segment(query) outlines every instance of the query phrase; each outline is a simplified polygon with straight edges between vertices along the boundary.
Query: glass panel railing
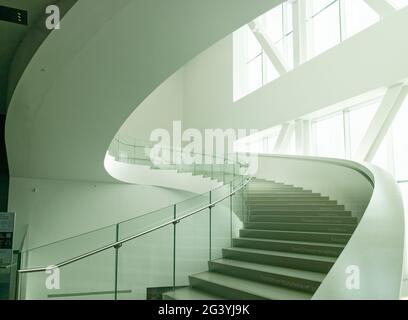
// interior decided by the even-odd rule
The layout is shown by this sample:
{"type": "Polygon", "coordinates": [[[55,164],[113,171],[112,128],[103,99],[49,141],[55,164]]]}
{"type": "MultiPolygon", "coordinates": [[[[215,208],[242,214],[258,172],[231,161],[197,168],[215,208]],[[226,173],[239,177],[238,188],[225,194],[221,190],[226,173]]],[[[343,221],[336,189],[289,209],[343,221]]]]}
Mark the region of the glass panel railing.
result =
{"type": "Polygon", "coordinates": [[[173,248],[174,238],[173,225],[170,225],[123,244],[118,251],[117,287],[118,292],[117,299],[124,300],[156,300],[161,298],[162,293],[173,290],[173,268],[174,257],[173,248]]]}
{"type": "Polygon", "coordinates": [[[199,273],[207,270],[209,258],[210,250],[209,244],[210,236],[209,209],[206,209],[188,218],[181,220],[176,226],[175,259],[175,287],[189,286],[189,276],[193,274],[199,273]]]}
{"type": "Polygon", "coordinates": [[[231,241],[233,221],[233,214],[231,210],[231,205],[232,195],[231,197],[232,184],[228,184],[220,187],[216,189],[211,192],[213,201],[218,203],[211,209],[211,217],[210,221],[211,225],[211,240],[210,245],[211,253],[210,260],[218,259],[222,257],[222,249],[226,248],[231,246],[231,241]]]}
{"type": "Polygon", "coordinates": [[[50,268],[49,271],[43,272],[29,273],[20,275],[20,280],[24,285],[24,290],[19,299],[32,300],[68,300],[72,299],[91,300],[97,299],[102,300],[114,299],[115,295],[115,249],[111,248],[107,250],[57,269],[50,268]]]}
{"type": "Polygon", "coordinates": [[[59,291],[46,286],[50,276],[44,272],[25,273],[20,276],[20,297],[24,299],[159,299],[161,294],[174,288],[188,285],[188,275],[208,270],[208,261],[220,258],[222,254],[222,249],[231,245],[232,238],[237,236],[238,229],[242,227],[242,223],[238,216],[246,215],[245,190],[240,188],[245,181],[240,176],[228,185],[224,185],[208,193],[181,204],[179,211],[176,206],[164,208],[153,213],[90,233],[31,250],[23,252],[23,269],[57,261],[62,262],[68,253],[72,259],[72,252],[84,254],[84,243],[73,244],[87,238],[87,245],[99,248],[96,244],[110,242],[109,246],[95,253],[63,266],[59,269],[59,291]],[[189,215],[196,206],[203,209],[189,215]],[[124,244],[114,245],[118,241],[123,240],[124,244]],[[233,196],[231,192],[234,188],[238,188],[233,196]],[[180,219],[171,223],[175,216],[180,219]],[[71,251],[70,245],[77,251],[71,251]],[[105,237],[98,239],[105,232],[105,237]],[[146,233],[136,237],[141,232],[146,233]]]}
{"type": "Polygon", "coordinates": [[[201,208],[208,206],[210,203],[210,193],[208,192],[203,194],[195,196],[179,203],[177,203],[175,208],[176,212],[175,218],[179,218],[191,212],[191,211],[198,210],[201,208]]]}
{"type": "Polygon", "coordinates": [[[174,219],[174,205],[173,205],[137,217],[126,221],[124,221],[118,224],[118,240],[122,240],[129,237],[134,235],[140,233],[147,231],[152,228],[158,226],[174,219]]]}
{"type": "Polygon", "coordinates": [[[151,155],[155,152],[150,145],[145,146],[118,140],[113,141],[109,149],[109,154],[119,161],[131,164],[145,164],[159,170],[168,169],[200,175],[222,182],[219,187],[209,192],[195,196],[184,201],[107,227],[42,246],[22,251],[20,258],[22,269],[33,269],[20,274],[18,285],[21,299],[158,299],[162,293],[177,287],[188,285],[188,275],[208,270],[208,261],[222,257],[222,248],[229,247],[248,215],[246,203],[246,189],[241,187],[249,180],[240,172],[242,165],[210,156],[198,155],[204,163],[185,164],[173,163],[173,160],[184,155],[171,149],[166,156],[172,161],[156,165],[151,160],[151,155]],[[69,260],[69,264],[63,264],[60,269],[61,288],[56,292],[45,285],[48,278],[44,268],[69,260]]]}
{"type": "Polygon", "coordinates": [[[239,219],[240,221],[244,222],[248,221],[249,211],[247,203],[247,191],[246,187],[245,187],[236,191],[232,199],[232,209],[235,214],[239,219]]]}
{"type": "Polygon", "coordinates": [[[26,250],[21,253],[24,255],[23,268],[34,268],[53,265],[57,263],[100,247],[108,245],[115,241],[116,237],[116,226],[114,225],[113,225],[86,233],[73,237],[54,242],[46,245],[26,250]]]}

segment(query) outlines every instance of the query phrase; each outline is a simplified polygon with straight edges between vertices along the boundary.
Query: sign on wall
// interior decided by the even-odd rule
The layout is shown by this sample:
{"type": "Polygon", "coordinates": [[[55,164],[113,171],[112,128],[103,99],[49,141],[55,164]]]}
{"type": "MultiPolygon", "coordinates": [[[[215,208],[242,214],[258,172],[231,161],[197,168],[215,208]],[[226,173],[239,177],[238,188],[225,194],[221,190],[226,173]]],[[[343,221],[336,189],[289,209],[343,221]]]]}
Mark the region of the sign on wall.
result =
{"type": "Polygon", "coordinates": [[[27,11],[20,9],[13,8],[4,6],[0,6],[0,20],[23,25],[28,25],[28,15],[27,11]]]}
{"type": "Polygon", "coordinates": [[[11,264],[12,260],[12,255],[13,235],[14,229],[15,213],[0,213],[0,265],[7,265],[11,264]]]}

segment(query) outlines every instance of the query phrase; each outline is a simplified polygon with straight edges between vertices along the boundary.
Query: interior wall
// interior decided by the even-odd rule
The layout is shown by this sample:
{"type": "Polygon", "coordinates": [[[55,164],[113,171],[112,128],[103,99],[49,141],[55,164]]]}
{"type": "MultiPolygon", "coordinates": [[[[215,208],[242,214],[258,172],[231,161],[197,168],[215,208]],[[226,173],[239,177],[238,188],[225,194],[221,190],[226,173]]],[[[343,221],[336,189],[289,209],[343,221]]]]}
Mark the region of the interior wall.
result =
{"type": "Polygon", "coordinates": [[[136,140],[149,141],[150,135],[153,129],[162,128],[167,130],[171,130],[174,121],[182,120],[183,102],[183,69],[181,69],[170,77],[161,85],[138,107],[134,111],[121,127],[118,133],[122,136],[135,138],[136,140]]]}
{"type": "Polygon", "coordinates": [[[16,236],[14,240],[15,247],[19,245],[25,226],[29,223],[29,247],[32,248],[70,237],[141,215],[173,204],[191,197],[193,195],[188,192],[149,186],[103,183],[65,181],[18,178],[12,177],[10,183],[9,203],[8,210],[16,213],[16,236]]]}
{"type": "Polygon", "coordinates": [[[401,31],[408,29],[408,7],[388,17],[380,22],[348,39],[336,46],[234,103],[232,90],[233,86],[233,45],[232,36],[228,36],[198,56],[184,67],[185,81],[184,119],[189,127],[204,128],[245,128],[264,129],[296,118],[374,90],[390,86],[408,77],[408,42],[403,40],[401,31]]]}
{"type": "MultiPolygon", "coordinates": [[[[227,123],[239,115],[230,115],[231,112],[238,112],[234,110],[233,101],[233,84],[232,71],[233,63],[232,54],[233,36],[229,35],[199,55],[184,66],[184,109],[183,111],[185,126],[191,128],[202,129],[219,127],[224,128],[233,127],[234,123],[227,123]]],[[[242,117],[251,116],[242,113],[242,117]]]]}

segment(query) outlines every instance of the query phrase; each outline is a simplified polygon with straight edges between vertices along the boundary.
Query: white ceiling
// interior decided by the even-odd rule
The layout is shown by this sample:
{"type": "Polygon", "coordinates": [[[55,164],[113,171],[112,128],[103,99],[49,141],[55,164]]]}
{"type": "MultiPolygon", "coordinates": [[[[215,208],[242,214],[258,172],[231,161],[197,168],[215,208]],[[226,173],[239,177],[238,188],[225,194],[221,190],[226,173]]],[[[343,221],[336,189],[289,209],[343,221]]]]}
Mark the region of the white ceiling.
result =
{"type": "Polygon", "coordinates": [[[241,0],[174,0],[170,1],[156,0],[79,0],[65,17],[63,27],[49,35],[32,59],[15,90],[8,112],[6,127],[6,142],[11,176],[102,181],[111,180],[103,165],[105,154],[110,142],[119,128],[136,107],[156,88],[166,79],[192,58],[239,27],[272,8],[284,0],[259,0],[255,1],[241,0]]]}
{"type": "Polygon", "coordinates": [[[21,9],[28,11],[28,18],[29,24],[28,26],[20,25],[3,21],[0,21],[0,113],[5,113],[6,105],[6,97],[9,66],[10,66],[15,50],[29,29],[42,14],[45,13],[45,8],[47,5],[57,2],[54,0],[0,0],[0,5],[21,9]]]}

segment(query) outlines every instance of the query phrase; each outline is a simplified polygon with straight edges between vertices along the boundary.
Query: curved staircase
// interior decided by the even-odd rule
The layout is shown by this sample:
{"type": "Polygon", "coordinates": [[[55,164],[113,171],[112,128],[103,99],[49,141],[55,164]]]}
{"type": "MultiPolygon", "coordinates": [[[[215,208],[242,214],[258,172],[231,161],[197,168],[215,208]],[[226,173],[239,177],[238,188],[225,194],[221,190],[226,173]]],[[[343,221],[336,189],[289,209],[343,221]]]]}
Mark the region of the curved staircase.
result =
{"type": "Polygon", "coordinates": [[[71,280],[60,296],[82,296],[104,279],[115,276],[114,286],[107,280],[101,292],[114,299],[145,299],[149,288],[159,290],[154,298],[182,300],[232,299],[237,300],[264,299],[398,299],[400,295],[404,242],[404,212],[398,187],[391,176],[373,166],[364,166],[349,161],[287,156],[260,156],[257,175],[268,179],[249,179],[246,169],[250,164],[212,165],[154,165],[145,158],[127,154],[124,158],[116,156],[114,160],[141,166],[139,159],[146,166],[163,173],[170,170],[180,174],[185,172],[218,182],[221,186],[180,203],[89,233],[23,252],[23,269],[19,269],[23,297],[48,299],[54,295],[43,288],[45,266],[53,264],[60,268],[64,278],[71,280]],[[361,278],[361,290],[351,290],[347,287],[345,270],[350,265],[357,266],[365,276],[361,278]],[[88,243],[88,237],[97,241],[91,242],[87,251],[77,243],[88,243]],[[288,182],[294,185],[273,182],[272,178],[288,182]],[[93,275],[82,272],[82,266],[93,275]],[[95,263],[94,259],[102,259],[103,263],[95,263]],[[297,186],[307,184],[308,190],[297,186]],[[342,205],[332,198],[341,199],[342,205]],[[66,257],[65,252],[70,252],[71,257],[66,257]],[[346,211],[345,205],[354,212],[346,211]],[[315,176],[320,173],[317,183],[315,176]],[[114,270],[108,267],[117,265],[114,270]]]}
{"type": "Polygon", "coordinates": [[[248,208],[248,214],[244,219],[244,228],[240,230],[239,237],[232,239],[232,247],[222,249],[222,258],[210,261],[208,271],[189,276],[190,286],[163,294],[164,299],[188,300],[217,299],[311,299],[313,295],[345,247],[357,225],[357,220],[336,201],[311,191],[285,184],[256,179],[248,185],[246,204],[248,208]]]}

